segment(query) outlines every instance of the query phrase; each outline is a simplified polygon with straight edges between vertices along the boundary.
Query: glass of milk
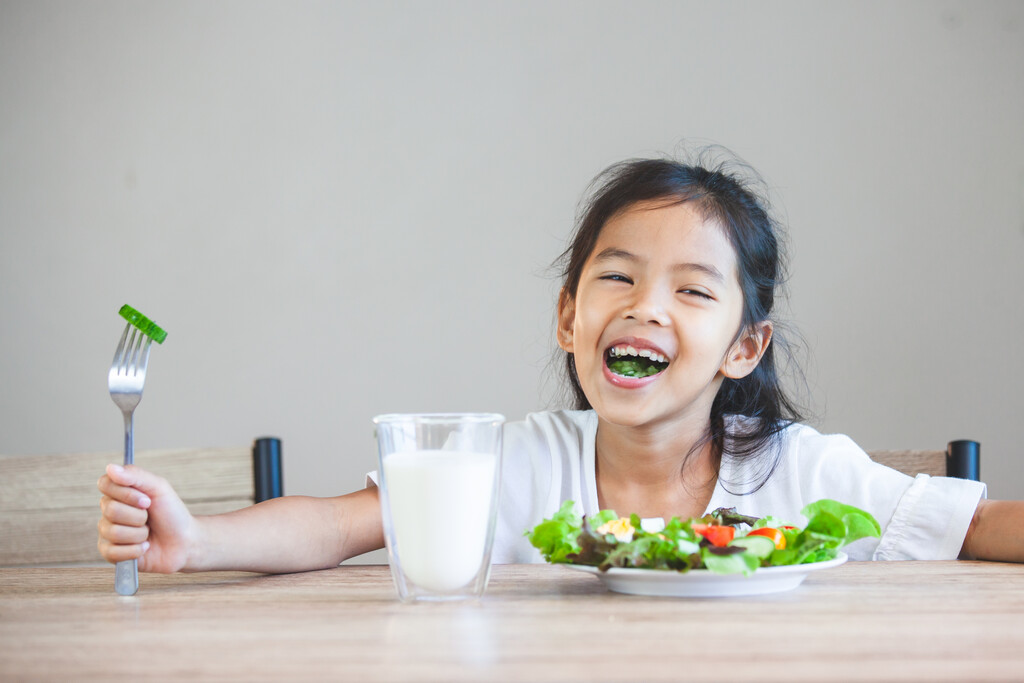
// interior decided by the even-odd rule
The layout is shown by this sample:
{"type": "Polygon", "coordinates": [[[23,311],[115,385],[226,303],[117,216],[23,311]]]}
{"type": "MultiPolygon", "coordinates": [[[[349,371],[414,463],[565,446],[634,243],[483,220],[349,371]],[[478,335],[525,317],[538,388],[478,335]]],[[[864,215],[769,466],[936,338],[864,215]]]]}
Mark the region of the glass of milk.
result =
{"type": "Polygon", "coordinates": [[[490,558],[497,516],[503,417],[497,414],[460,413],[452,414],[393,414],[374,417],[379,451],[379,486],[386,546],[394,581],[401,600],[449,600],[480,597],[486,587],[490,570],[490,558]]]}

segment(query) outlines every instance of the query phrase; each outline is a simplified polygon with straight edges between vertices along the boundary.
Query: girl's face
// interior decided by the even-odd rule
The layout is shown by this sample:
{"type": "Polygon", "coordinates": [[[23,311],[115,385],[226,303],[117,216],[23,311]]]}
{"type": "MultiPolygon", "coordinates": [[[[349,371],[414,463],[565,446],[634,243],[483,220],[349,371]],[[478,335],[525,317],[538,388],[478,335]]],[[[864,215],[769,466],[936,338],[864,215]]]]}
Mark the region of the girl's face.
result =
{"type": "Polygon", "coordinates": [[[725,377],[740,378],[753,370],[770,341],[771,323],[765,322],[739,335],[743,302],[735,253],[723,230],[716,223],[705,221],[697,207],[663,201],[639,202],[608,220],[583,268],[575,298],[563,294],[559,303],[558,341],[561,348],[573,354],[580,385],[599,417],[622,426],[697,425],[702,428],[708,419],[714,397],[725,377]]]}

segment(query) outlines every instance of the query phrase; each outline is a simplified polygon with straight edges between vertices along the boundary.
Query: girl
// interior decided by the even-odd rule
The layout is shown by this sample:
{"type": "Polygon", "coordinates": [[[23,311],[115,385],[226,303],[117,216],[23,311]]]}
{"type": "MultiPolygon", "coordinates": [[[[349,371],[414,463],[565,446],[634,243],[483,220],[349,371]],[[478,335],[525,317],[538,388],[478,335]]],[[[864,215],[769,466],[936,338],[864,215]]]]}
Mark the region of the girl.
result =
{"type": "MultiPolygon", "coordinates": [[[[602,175],[566,254],[556,333],[578,409],[538,413],[505,427],[501,504],[493,558],[498,563],[541,561],[522,534],[571,498],[587,515],[606,508],[647,517],[695,517],[721,506],[802,523],[798,510],[817,498],[833,498],[871,512],[883,526],[881,539],[861,539],[845,549],[855,559],[950,559],[962,556],[1024,562],[1024,503],[987,501],[983,483],[921,475],[915,479],[877,464],[845,436],[825,436],[797,423],[797,414],[777,380],[772,309],[781,271],[777,231],[762,202],[741,180],[721,167],[711,169],[664,160],[639,160],[615,165],[602,175]]],[[[99,549],[109,562],[138,558],[142,571],[170,572],[226,569],[279,573],[324,568],[385,545],[374,472],[363,490],[335,498],[284,497],[220,516],[193,517],[165,480],[140,468],[110,465],[98,485],[102,492],[99,549]]]]}

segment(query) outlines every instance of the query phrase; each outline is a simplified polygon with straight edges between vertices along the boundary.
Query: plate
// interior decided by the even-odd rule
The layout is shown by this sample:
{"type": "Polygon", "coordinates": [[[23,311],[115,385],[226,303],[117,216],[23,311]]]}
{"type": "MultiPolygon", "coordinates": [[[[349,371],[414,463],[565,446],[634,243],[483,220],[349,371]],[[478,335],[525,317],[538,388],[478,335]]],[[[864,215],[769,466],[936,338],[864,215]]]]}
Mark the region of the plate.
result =
{"type": "Polygon", "coordinates": [[[604,573],[592,566],[564,564],[568,568],[596,575],[610,591],[637,595],[675,597],[725,597],[767,594],[792,590],[799,586],[809,573],[838,566],[847,561],[847,555],[840,552],[835,559],[814,563],[761,568],[749,576],[738,574],[725,575],[713,573],[705,569],[691,570],[685,573],[667,570],[658,570],[634,568],[612,568],[604,573]]]}

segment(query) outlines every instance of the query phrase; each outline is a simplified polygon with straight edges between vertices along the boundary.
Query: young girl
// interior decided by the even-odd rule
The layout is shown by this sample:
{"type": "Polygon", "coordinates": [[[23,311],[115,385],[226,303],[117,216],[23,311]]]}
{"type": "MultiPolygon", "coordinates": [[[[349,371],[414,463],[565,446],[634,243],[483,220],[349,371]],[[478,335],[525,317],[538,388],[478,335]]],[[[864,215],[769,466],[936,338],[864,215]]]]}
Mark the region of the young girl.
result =
{"type": "MultiPolygon", "coordinates": [[[[577,410],[536,413],[505,427],[501,504],[493,558],[498,563],[541,561],[522,534],[571,498],[588,515],[605,508],[646,517],[696,517],[722,505],[803,524],[799,509],[818,498],[833,498],[871,512],[882,525],[881,538],[860,540],[845,549],[854,559],[952,559],[960,556],[1024,562],[1024,503],[987,501],[983,483],[947,478],[905,475],[875,463],[846,436],[825,436],[801,425],[777,378],[772,310],[781,271],[776,229],[761,200],[738,178],[724,171],[663,160],[640,160],[615,165],[603,174],[564,259],[564,281],[558,305],[557,342],[563,351],[577,410]]],[[[284,497],[220,516],[193,517],[165,480],[140,468],[110,465],[98,485],[102,493],[98,548],[109,562],[138,558],[142,571],[168,572],[224,569],[281,572],[326,568],[384,545],[380,507],[372,473],[364,490],[334,498],[284,497]]]]}

